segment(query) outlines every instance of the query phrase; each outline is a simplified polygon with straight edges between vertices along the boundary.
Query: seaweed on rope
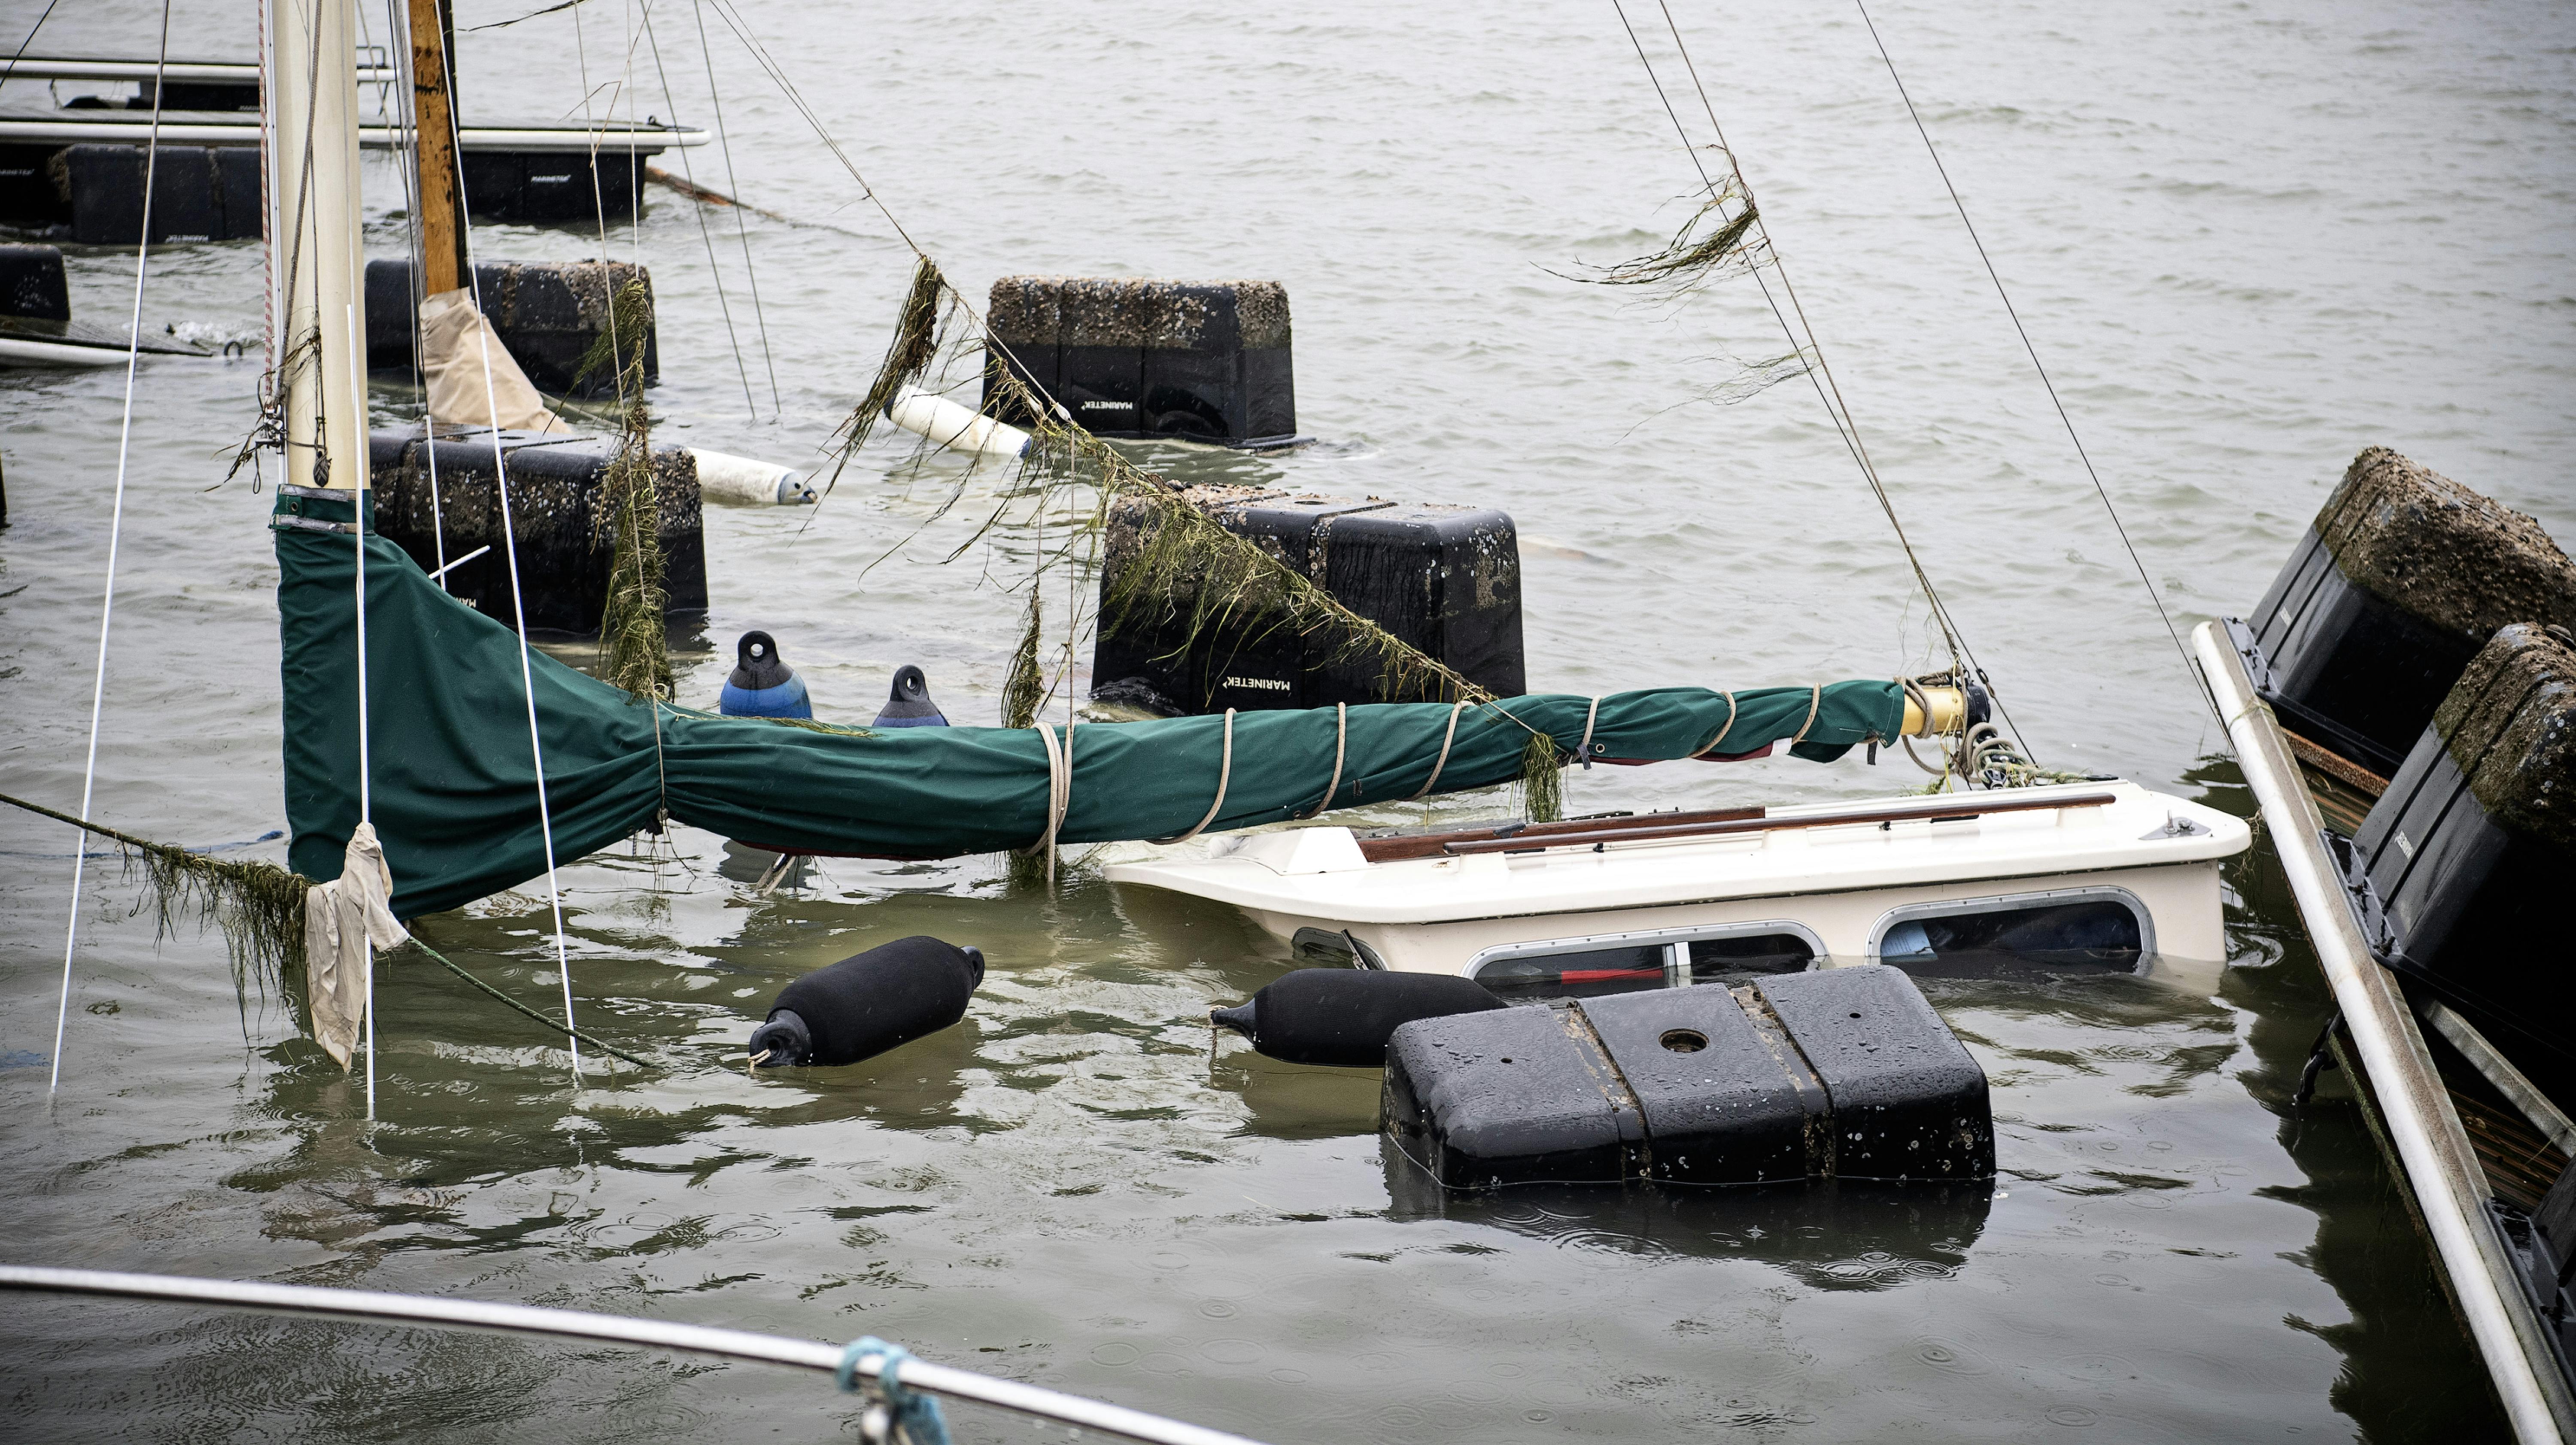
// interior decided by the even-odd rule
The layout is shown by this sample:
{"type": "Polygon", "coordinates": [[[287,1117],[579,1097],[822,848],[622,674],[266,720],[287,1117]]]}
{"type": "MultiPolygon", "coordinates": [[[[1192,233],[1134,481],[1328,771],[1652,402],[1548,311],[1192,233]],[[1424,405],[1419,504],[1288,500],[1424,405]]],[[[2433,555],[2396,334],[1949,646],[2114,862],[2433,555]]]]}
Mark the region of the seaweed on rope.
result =
{"type": "Polygon", "coordinates": [[[1760,213],[1748,194],[1729,178],[1712,183],[1706,199],[1661,249],[1611,265],[1583,267],[1589,274],[1551,273],[1586,284],[1657,287],[1673,298],[1682,298],[1729,274],[1749,272],[1763,262],[1763,238],[1758,226],[1760,213]]]}
{"type": "MultiPolygon", "coordinates": [[[[1052,563],[1077,566],[1077,537],[1102,534],[1112,523],[1113,505],[1125,501],[1143,512],[1132,535],[1139,548],[1102,594],[1098,621],[1111,627],[1179,619],[1179,651],[1217,630],[1254,627],[1253,640],[1282,628],[1325,643],[1324,665],[1374,670],[1380,701],[1462,701],[1481,706],[1495,703],[1494,695],[1351,608],[1328,589],[1222,524],[1170,481],[1135,464],[1030,386],[1013,368],[988,362],[985,413],[1023,423],[1032,438],[990,514],[946,559],[953,562],[999,531],[1033,530],[1069,513],[1075,518],[1060,549],[1038,548],[1029,607],[1005,689],[1004,721],[1008,726],[1030,726],[1042,697],[1038,592],[1052,563]],[[1089,507],[1063,505],[1068,496],[1088,493],[1089,507]]],[[[916,264],[915,281],[881,371],[843,430],[843,462],[887,403],[948,353],[953,364],[968,350],[999,350],[972,308],[925,257],[916,264]],[[970,334],[944,346],[941,295],[970,321],[970,334]]],[[[1551,820],[1561,813],[1563,751],[1533,729],[1521,786],[1532,819],[1551,820]]],[[[945,515],[966,486],[964,478],[936,515],[945,515]]],[[[926,440],[915,447],[916,464],[932,448],[926,440]]]]}
{"type": "Polygon", "coordinates": [[[130,873],[139,865],[143,873],[147,901],[157,909],[156,939],[174,936],[181,916],[193,910],[200,929],[210,924],[221,930],[238,997],[246,998],[250,987],[282,989],[286,965],[304,955],[305,893],[314,885],[304,877],[267,862],[218,859],[174,845],[157,843],[2,793],[0,801],[64,823],[117,844],[130,873]]]}
{"type": "Polygon", "coordinates": [[[912,280],[885,357],[866,394],[837,431],[838,455],[826,492],[835,486],[849,459],[868,438],[876,424],[903,389],[921,378],[938,356],[943,325],[943,300],[954,293],[935,263],[926,255],[918,255],[912,280]]]}
{"type": "Polygon", "coordinates": [[[670,701],[675,686],[667,648],[665,561],[659,545],[659,498],[651,442],[652,419],[644,391],[644,347],[639,343],[620,350],[616,339],[649,336],[653,307],[645,284],[639,279],[621,288],[611,302],[609,326],[581,361],[576,383],[604,365],[616,365],[621,446],[604,471],[593,527],[607,532],[611,548],[611,567],[597,651],[598,676],[638,697],[670,701]]]}

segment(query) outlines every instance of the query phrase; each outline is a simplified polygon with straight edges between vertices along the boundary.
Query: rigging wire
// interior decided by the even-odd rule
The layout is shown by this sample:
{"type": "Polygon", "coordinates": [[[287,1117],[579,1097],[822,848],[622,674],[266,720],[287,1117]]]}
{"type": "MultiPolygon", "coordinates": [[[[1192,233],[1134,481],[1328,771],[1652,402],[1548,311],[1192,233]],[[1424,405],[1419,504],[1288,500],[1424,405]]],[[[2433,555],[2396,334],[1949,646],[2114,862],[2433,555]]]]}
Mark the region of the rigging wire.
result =
{"type": "MultiPolygon", "coordinates": [[[[1926,569],[1894,507],[1826,357],[1820,337],[1806,313],[1734,151],[1727,141],[1708,93],[1665,0],[1657,3],[1722,153],[1726,157],[1735,189],[1744,196],[1763,255],[1778,274],[1789,309],[1784,312],[1759,264],[1750,268],[1770,310],[1795,349],[1814,360],[1808,379],[1892,529],[1963,682],[1971,675],[1987,685],[1998,714],[2018,736],[2019,730],[1926,569]]],[[[1611,2],[1692,161],[1713,193],[1715,186],[1661,84],[1621,1],[1611,2]]]]}
{"type": "Polygon", "coordinates": [[[2223,726],[2226,718],[2205,675],[2196,665],[2088,453],[1980,237],[1876,26],[1862,0],[1853,1],[1959,216],[2069,439],[2185,668],[2223,726]]]}
{"type": "Polygon", "coordinates": [[[742,193],[736,175],[705,27],[702,0],[692,0],[693,15],[701,44],[701,54],[708,81],[715,129],[725,169],[728,196],[736,199],[733,207],[751,295],[753,312],[773,400],[773,422],[783,410],[770,341],[765,324],[765,312],[761,304],[744,211],[747,207],[738,200],[742,193]]]}
{"type": "Polygon", "coordinates": [[[16,48],[7,66],[0,69],[0,82],[13,78],[15,68],[42,27],[61,0],[50,0],[44,10],[16,48]]]}
{"type": "MultiPolygon", "coordinates": [[[[490,429],[504,556],[510,580],[513,621],[519,636],[523,690],[530,733],[533,766],[558,976],[561,984],[567,1031],[577,1027],[571,990],[557,857],[553,836],[539,721],[533,688],[532,644],[527,635],[519,567],[515,552],[515,524],[509,497],[509,477],[498,425],[490,429]]],[[[449,107],[452,162],[455,166],[461,238],[467,252],[467,277],[478,311],[482,305],[479,277],[475,274],[470,214],[455,107],[449,107]]],[[[478,327],[478,349],[486,397],[486,419],[497,419],[498,411],[489,353],[490,330],[478,327]]],[[[567,1039],[576,1084],[580,1078],[579,1034],[567,1039]]],[[[443,55],[452,88],[457,72],[454,53],[443,55]]]]}
{"type": "MultiPolygon", "coordinates": [[[[747,411],[757,422],[757,409],[747,366],[717,258],[706,206],[693,203],[690,208],[695,214],[705,248],[722,318],[743,388],[747,411]]],[[[640,9],[644,33],[665,97],[665,107],[672,111],[671,125],[678,125],[676,100],[671,88],[650,16],[650,0],[640,9]]],[[[677,147],[684,180],[695,187],[693,171],[687,156],[688,147],[677,147]]]]}
{"type": "MultiPolygon", "coordinates": [[[[148,270],[152,210],[167,61],[171,0],[163,0],[158,57],[156,61],[152,115],[147,143],[134,298],[130,320],[128,369],[125,383],[98,642],[94,670],[92,706],[79,816],[91,815],[103,704],[104,677],[112,620],[112,608],[128,470],[135,389],[139,362],[140,316],[148,270]]],[[[74,870],[57,1023],[48,1089],[49,1098],[58,1091],[87,852],[82,831],[76,829],[74,870]]]]}

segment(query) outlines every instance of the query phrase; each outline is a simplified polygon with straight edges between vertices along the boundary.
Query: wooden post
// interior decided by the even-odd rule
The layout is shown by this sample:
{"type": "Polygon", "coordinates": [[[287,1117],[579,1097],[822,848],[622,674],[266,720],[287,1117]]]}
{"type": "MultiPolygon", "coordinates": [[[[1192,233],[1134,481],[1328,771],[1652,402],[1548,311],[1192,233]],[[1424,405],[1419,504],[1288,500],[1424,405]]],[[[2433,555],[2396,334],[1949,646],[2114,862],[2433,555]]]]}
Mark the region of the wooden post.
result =
{"type": "Polygon", "coordinates": [[[468,284],[466,224],[454,143],[452,78],[447,58],[452,44],[451,12],[447,0],[408,0],[411,37],[411,67],[422,244],[422,296],[436,295],[468,284]]]}

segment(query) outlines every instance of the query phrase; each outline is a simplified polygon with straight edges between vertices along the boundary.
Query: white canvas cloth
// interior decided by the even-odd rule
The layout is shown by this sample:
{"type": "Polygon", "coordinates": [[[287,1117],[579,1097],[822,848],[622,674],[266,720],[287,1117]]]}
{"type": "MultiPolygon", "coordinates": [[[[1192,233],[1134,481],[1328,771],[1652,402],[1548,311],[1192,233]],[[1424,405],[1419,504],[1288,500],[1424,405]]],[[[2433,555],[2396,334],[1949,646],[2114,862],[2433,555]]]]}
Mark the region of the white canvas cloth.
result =
{"type": "Polygon", "coordinates": [[[430,418],[439,423],[521,430],[567,432],[571,430],[546,404],[465,288],[429,296],[420,305],[422,361],[430,418]],[[490,372],[487,393],[485,370],[487,358],[490,372]]]}
{"type": "Polygon", "coordinates": [[[386,950],[408,941],[408,934],[390,913],[389,898],[392,883],[381,845],[370,823],[359,823],[344,853],[344,868],[340,879],[311,887],[306,894],[307,991],[314,1038],[346,1069],[363,1028],[370,960],[369,945],[386,950]]]}

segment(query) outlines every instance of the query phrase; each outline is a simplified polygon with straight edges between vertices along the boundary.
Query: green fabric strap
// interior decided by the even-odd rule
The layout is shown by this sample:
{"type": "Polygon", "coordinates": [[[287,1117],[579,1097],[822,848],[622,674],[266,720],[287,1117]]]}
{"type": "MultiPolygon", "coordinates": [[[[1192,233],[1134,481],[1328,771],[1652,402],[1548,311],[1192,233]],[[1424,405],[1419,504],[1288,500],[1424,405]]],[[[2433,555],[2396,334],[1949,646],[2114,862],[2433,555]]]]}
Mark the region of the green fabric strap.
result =
{"type": "MultiPolygon", "coordinates": [[[[1034,728],[819,729],[648,703],[539,654],[531,660],[557,857],[570,861],[655,824],[658,813],[754,846],[850,855],[930,859],[1026,847],[1047,832],[1051,778],[1046,746],[1034,728]]],[[[1794,755],[1830,762],[1858,743],[1898,736],[1905,699],[1893,680],[1718,691],[1689,686],[1603,696],[1529,695],[1465,708],[1441,757],[1453,710],[1448,703],[1354,705],[1344,735],[1333,709],[1242,712],[1233,719],[1232,772],[1211,831],[1282,821],[1310,811],[1341,760],[1331,808],[1406,799],[1435,780],[1440,793],[1491,787],[1518,779],[1531,732],[1546,732],[1569,759],[1589,728],[1593,761],[1639,762],[1749,754],[1795,738],[1794,755]]],[[[413,560],[369,526],[366,531],[373,818],[395,880],[394,911],[405,919],[458,906],[541,875],[544,865],[515,634],[431,584],[413,560]]],[[[352,536],[285,525],[277,529],[290,863],[307,877],[334,877],[357,812],[352,536]]],[[[1225,760],[1224,718],[1203,716],[1080,728],[1060,842],[1073,844],[1179,835],[1208,814],[1225,760]]],[[[346,522],[347,501],[280,496],[279,513],[346,522]]]]}

